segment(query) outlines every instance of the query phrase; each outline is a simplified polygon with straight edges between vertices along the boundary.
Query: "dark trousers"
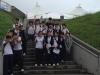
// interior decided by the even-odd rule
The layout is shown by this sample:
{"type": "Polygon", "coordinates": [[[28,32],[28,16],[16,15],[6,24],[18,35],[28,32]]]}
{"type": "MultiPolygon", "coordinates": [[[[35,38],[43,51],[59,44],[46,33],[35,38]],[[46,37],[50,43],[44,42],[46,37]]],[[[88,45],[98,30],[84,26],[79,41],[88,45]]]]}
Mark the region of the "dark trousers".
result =
{"type": "Polygon", "coordinates": [[[14,66],[18,65],[20,70],[21,69],[23,68],[23,51],[22,50],[16,51],[14,49],[14,66]]]}
{"type": "Polygon", "coordinates": [[[49,54],[47,49],[45,49],[44,57],[45,61],[44,60],[45,64],[53,64],[53,48],[48,49],[50,50],[50,52],[49,54]]]}
{"type": "Polygon", "coordinates": [[[32,34],[28,34],[28,40],[32,40],[33,42],[34,38],[34,34],[30,35],[32,34]]]}
{"type": "Polygon", "coordinates": [[[35,51],[36,56],[36,60],[37,64],[43,64],[43,56],[44,52],[43,49],[40,49],[36,48],[35,51]]]}
{"type": "Polygon", "coordinates": [[[13,55],[4,55],[3,60],[3,75],[9,75],[13,73],[13,55]]]}
{"type": "Polygon", "coordinates": [[[59,49],[61,50],[60,54],[61,60],[66,61],[67,59],[67,51],[63,48],[59,49]]]}
{"type": "Polygon", "coordinates": [[[53,53],[53,63],[55,64],[60,63],[61,59],[60,54],[57,54],[53,53]]]}
{"type": "Polygon", "coordinates": [[[26,42],[25,41],[23,42],[22,40],[22,45],[23,53],[27,53],[26,48],[26,42]]]}

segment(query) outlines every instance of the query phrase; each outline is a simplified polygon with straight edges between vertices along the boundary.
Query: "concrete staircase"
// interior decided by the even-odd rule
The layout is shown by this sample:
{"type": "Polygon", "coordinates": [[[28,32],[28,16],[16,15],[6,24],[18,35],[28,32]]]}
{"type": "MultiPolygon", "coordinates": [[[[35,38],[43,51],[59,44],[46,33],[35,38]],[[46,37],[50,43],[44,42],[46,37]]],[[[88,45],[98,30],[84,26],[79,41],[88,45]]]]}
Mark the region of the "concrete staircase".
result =
{"type": "Polygon", "coordinates": [[[36,67],[34,66],[36,62],[35,61],[35,55],[34,42],[30,41],[28,41],[27,44],[27,54],[24,58],[24,66],[25,72],[23,73],[19,72],[17,68],[15,70],[15,74],[13,75],[93,75],[89,73],[84,69],[83,69],[81,65],[76,64],[73,60],[67,61],[62,63],[58,66],[47,66],[39,67],[41,66],[36,67]]]}

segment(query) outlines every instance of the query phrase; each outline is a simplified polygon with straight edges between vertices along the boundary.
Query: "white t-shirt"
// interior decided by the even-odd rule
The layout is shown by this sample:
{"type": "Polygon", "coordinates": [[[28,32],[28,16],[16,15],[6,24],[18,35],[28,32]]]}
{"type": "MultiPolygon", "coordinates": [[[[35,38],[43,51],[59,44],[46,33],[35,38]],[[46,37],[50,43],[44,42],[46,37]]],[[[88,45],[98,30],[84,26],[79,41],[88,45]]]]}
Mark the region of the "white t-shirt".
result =
{"type": "Polygon", "coordinates": [[[36,25],[36,31],[34,32],[39,33],[37,32],[41,31],[41,29],[40,25],[36,25]]]}
{"type": "MultiPolygon", "coordinates": [[[[13,51],[11,46],[10,43],[7,43],[4,48],[4,55],[14,54],[13,53],[13,51]]],[[[2,43],[5,44],[7,42],[5,41],[2,43]]]]}
{"type": "Polygon", "coordinates": [[[28,34],[32,34],[30,35],[34,34],[34,29],[35,31],[34,27],[30,26],[29,26],[28,30],[28,34]]]}
{"type": "Polygon", "coordinates": [[[47,42],[48,40],[48,45],[47,43],[49,49],[51,47],[50,40],[51,42],[51,37],[48,37],[47,42]]]}
{"type": "MultiPolygon", "coordinates": [[[[17,42],[14,46],[14,50],[22,50],[22,42],[17,42]]],[[[18,37],[18,41],[21,41],[21,37],[18,37]]]]}
{"type": "Polygon", "coordinates": [[[35,41],[36,39],[36,48],[43,49],[43,43],[44,37],[43,36],[41,37],[36,37],[35,41]]]}

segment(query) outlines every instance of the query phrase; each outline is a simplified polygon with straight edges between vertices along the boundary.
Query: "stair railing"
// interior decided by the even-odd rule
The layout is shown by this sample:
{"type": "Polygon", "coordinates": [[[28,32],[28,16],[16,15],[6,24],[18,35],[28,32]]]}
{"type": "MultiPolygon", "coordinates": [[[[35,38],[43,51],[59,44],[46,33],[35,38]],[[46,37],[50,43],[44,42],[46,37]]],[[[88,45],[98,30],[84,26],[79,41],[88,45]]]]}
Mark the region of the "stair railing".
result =
{"type": "Polygon", "coordinates": [[[90,45],[84,42],[76,37],[72,35],[71,36],[73,40],[71,41],[73,41],[72,48],[72,53],[71,53],[73,56],[73,60],[79,64],[82,65],[83,68],[87,69],[88,72],[93,74],[96,75],[100,75],[100,50],[98,50],[90,45]]]}

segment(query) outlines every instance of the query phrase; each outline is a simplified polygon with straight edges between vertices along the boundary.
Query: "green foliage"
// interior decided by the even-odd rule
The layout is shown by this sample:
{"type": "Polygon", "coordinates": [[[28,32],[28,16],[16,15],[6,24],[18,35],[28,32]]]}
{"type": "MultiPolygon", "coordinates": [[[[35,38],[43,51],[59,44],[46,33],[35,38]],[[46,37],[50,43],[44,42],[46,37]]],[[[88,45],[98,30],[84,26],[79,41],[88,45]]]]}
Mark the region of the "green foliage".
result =
{"type": "Polygon", "coordinates": [[[69,20],[64,21],[72,34],[76,36],[82,40],[88,43],[98,49],[100,49],[100,12],[98,12],[94,14],[90,14],[80,17],[79,17],[69,20]]]}
{"type": "Polygon", "coordinates": [[[9,13],[2,11],[0,11],[0,39],[1,37],[2,39],[8,30],[9,29],[11,28],[13,22],[13,18],[9,13]]]}

